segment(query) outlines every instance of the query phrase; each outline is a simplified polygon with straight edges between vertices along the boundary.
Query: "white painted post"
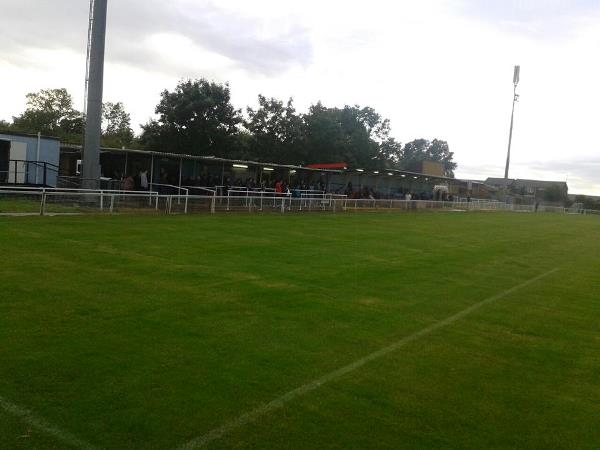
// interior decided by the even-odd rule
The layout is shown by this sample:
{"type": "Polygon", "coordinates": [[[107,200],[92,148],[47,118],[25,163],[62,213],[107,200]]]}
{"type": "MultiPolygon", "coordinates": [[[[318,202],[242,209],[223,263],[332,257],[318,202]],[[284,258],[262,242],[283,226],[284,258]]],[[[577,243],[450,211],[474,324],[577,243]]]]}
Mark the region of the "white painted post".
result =
{"type": "Polygon", "coordinates": [[[41,137],[41,132],[38,132],[37,137],[37,150],[36,163],[35,182],[36,186],[38,183],[38,179],[39,167],[40,157],[41,137]]]}
{"type": "Polygon", "coordinates": [[[180,204],[180,197],[179,197],[181,194],[182,176],[182,170],[183,162],[183,158],[180,158],[179,172],[179,176],[178,195],[178,204],[180,204]]]}
{"type": "Polygon", "coordinates": [[[151,192],[153,189],[153,183],[154,163],[154,154],[152,154],[151,157],[150,179],[149,190],[149,205],[151,205],[152,200],[152,196],[151,192]]]}
{"type": "Polygon", "coordinates": [[[43,216],[45,211],[45,206],[46,198],[45,187],[42,191],[41,201],[40,206],[40,215],[43,216]]]}

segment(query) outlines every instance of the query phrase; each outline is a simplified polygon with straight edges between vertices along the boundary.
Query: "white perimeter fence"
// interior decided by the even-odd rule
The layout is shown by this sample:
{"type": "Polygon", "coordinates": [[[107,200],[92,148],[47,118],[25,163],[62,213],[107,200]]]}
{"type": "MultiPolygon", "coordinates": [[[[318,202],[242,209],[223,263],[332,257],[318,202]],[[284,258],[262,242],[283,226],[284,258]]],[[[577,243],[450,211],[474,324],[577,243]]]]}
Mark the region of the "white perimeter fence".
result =
{"type": "MultiPolygon", "coordinates": [[[[276,212],[280,213],[321,212],[396,211],[500,211],[535,212],[535,206],[508,204],[496,201],[442,201],[379,199],[350,199],[342,195],[322,193],[304,193],[299,198],[288,194],[279,194],[269,191],[258,191],[239,195],[235,192],[229,192],[227,196],[208,189],[200,195],[193,195],[188,192],[184,195],[167,195],[152,191],[91,190],[52,188],[28,188],[0,187],[0,214],[71,214],[126,213],[130,212],[180,214],[228,212],[276,212]]],[[[537,212],[547,212],[569,214],[600,214],[600,211],[553,207],[540,205],[537,212]]]]}

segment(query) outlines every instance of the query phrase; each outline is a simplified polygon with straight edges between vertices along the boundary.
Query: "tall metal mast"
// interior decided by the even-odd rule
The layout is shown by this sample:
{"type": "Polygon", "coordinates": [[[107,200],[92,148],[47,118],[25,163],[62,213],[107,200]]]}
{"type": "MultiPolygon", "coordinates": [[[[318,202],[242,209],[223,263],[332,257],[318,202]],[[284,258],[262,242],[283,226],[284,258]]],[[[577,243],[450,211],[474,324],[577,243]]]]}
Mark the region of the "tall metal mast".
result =
{"type": "Polygon", "coordinates": [[[510,160],[511,148],[513,129],[514,118],[515,104],[518,100],[519,96],[516,91],[519,82],[520,76],[520,66],[516,65],[514,69],[513,81],[514,87],[513,101],[511,117],[510,129],[508,147],[504,179],[508,179],[510,160]]]}
{"type": "Polygon", "coordinates": [[[87,98],[88,92],[90,61],[91,43],[91,39],[93,23],[93,10],[94,0],[90,0],[89,16],[88,23],[88,36],[86,52],[86,65],[85,80],[84,103],[84,110],[83,108],[84,117],[86,116],[87,108],[87,98]]]}
{"type": "Polygon", "coordinates": [[[86,72],[85,136],[84,141],[82,164],[82,182],[83,187],[91,189],[99,188],[100,166],[99,157],[100,151],[101,124],[104,64],[107,6],[107,0],[90,0],[90,24],[88,48],[88,58],[86,72]]]}

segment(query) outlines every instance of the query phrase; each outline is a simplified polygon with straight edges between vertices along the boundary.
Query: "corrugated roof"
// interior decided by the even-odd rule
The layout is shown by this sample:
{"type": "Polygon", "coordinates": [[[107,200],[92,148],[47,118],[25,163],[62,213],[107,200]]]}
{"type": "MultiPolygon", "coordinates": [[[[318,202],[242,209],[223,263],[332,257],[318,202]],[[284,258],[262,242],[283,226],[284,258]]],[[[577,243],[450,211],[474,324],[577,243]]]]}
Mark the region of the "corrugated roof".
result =
{"type": "MultiPolygon", "coordinates": [[[[33,138],[38,139],[38,135],[37,134],[33,134],[20,132],[9,130],[0,130],[0,134],[8,136],[12,136],[10,135],[16,136],[33,138]]],[[[59,141],[60,143],[60,138],[51,136],[41,135],[40,134],[40,138],[46,140],[50,140],[59,141]]]]}
{"type": "MultiPolygon", "coordinates": [[[[212,156],[207,156],[183,154],[167,152],[161,152],[149,150],[108,148],[103,147],[100,152],[109,153],[126,153],[137,154],[162,158],[168,158],[193,160],[222,163],[251,165],[263,167],[283,168],[284,169],[331,173],[359,173],[352,169],[345,170],[323,169],[292,165],[273,163],[269,163],[247,160],[230,159],[212,156]]],[[[397,169],[379,169],[380,175],[383,176],[387,173],[394,173],[398,175],[403,175],[428,179],[455,181],[463,182],[465,181],[454,178],[429,175],[397,169]]],[[[60,149],[65,150],[81,151],[82,145],[67,144],[63,144],[60,149]]],[[[364,171],[364,175],[377,175],[370,171],[364,171]]]]}

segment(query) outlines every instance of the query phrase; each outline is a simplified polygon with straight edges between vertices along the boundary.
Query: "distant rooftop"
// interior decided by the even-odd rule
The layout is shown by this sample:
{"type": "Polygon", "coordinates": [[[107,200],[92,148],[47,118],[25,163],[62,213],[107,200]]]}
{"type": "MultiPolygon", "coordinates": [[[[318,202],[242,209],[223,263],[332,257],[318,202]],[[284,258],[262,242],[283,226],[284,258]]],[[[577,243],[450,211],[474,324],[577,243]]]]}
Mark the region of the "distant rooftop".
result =
{"type": "Polygon", "coordinates": [[[563,189],[567,190],[568,188],[567,183],[563,181],[547,181],[543,180],[521,179],[490,178],[487,178],[484,183],[485,184],[490,186],[499,187],[510,187],[519,189],[523,187],[536,189],[543,188],[547,188],[553,186],[557,186],[563,189]]]}

